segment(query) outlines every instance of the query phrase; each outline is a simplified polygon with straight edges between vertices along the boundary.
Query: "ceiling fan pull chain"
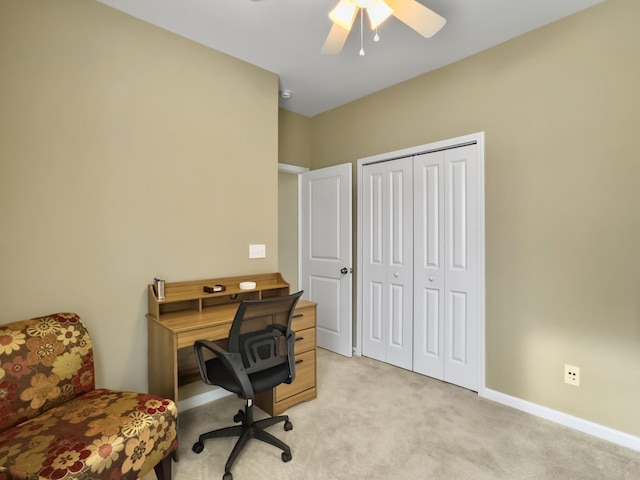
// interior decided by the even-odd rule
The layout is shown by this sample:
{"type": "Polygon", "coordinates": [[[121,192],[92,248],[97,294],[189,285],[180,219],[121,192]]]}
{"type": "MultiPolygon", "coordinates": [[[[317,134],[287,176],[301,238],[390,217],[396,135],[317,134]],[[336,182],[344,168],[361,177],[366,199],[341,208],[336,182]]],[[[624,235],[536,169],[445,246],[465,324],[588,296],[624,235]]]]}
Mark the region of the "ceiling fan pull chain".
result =
{"type": "Polygon", "coordinates": [[[375,32],[374,41],[377,42],[381,39],[380,38],[378,34],[378,29],[376,26],[375,32]]]}
{"type": "Polygon", "coordinates": [[[360,12],[361,40],[361,46],[360,53],[359,51],[360,56],[364,56],[365,54],[363,46],[363,18],[364,14],[362,9],[361,7],[360,12]]]}

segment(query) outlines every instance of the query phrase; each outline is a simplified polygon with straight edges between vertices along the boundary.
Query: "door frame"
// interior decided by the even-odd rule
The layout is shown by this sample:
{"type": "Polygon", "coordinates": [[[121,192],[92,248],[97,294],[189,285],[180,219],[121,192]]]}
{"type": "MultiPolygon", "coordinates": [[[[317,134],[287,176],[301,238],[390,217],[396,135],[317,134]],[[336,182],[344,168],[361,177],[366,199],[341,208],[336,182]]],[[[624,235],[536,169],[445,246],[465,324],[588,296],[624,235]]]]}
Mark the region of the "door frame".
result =
{"type": "Polygon", "coordinates": [[[356,251],[356,329],[354,333],[355,343],[354,354],[362,356],[363,333],[362,300],[363,284],[362,269],[363,261],[361,244],[363,216],[362,181],[362,169],[364,165],[392,160],[400,158],[473,144],[477,144],[478,152],[478,174],[479,178],[477,202],[478,208],[478,258],[479,296],[477,317],[479,322],[478,336],[479,366],[478,394],[482,395],[486,387],[485,342],[486,344],[485,327],[486,295],[485,281],[485,195],[484,152],[485,148],[484,137],[484,131],[408,148],[362,158],[357,160],[357,199],[356,216],[357,220],[356,231],[357,244],[356,251]]]}
{"type": "Polygon", "coordinates": [[[286,173],[295,174],[297,177],[297,196],[295,200],[297,203],[297,236],[298,234],[297,259],[298,282],[293,289],[295,291],[299,291],[302,283],[302,268],[301,264],[302,260],[302,228],[301,215],[302,189],[301,174],[309,171],[310,169],[306,167],[302,167],[283,163],[278,163],[278,173],[286,173]]]}

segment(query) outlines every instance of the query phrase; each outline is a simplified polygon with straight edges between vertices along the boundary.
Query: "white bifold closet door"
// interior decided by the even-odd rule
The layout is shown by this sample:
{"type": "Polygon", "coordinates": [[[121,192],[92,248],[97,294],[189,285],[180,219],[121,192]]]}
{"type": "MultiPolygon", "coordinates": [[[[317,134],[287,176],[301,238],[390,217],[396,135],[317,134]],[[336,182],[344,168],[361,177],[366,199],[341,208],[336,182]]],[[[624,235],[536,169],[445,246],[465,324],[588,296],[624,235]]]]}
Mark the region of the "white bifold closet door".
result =
{"type": "Polygon", "coordinates": [[[420,373],[477,391],[479,387],[479,321],[477,317],[479,297],[478,260],[478,165],[476,144],[416,156],[414,160],[414,317],[413,370],[420,373]]]}
{"type": "Polygon", "coordinates": [[[362,306],[363,330],[363,355],[407,369],[412,369],[413,352],[413,202],[412,197],[413,179],[413,161],[411,157],[392,161],[365,165],[362,170],[363,208],[362,240],[363,302],[362,306]]]}

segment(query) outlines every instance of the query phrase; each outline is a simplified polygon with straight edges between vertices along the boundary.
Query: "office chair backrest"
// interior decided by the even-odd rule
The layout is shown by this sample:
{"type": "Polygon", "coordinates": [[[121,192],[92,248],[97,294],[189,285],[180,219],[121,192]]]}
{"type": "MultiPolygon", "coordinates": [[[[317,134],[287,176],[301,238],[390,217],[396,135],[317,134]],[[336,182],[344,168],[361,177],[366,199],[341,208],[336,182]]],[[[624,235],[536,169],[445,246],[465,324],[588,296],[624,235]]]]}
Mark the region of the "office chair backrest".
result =
{"type": "Polygon", "coordinates": [[[230,330],[228,348],[230,352],[240,352],[247,374],[273,367],[293,359],[294,335],[291,329],[293,314],[297,303],[303,292],[301,291],[291,295],[258,300],[248,300],[240,303],[230,330]]]}

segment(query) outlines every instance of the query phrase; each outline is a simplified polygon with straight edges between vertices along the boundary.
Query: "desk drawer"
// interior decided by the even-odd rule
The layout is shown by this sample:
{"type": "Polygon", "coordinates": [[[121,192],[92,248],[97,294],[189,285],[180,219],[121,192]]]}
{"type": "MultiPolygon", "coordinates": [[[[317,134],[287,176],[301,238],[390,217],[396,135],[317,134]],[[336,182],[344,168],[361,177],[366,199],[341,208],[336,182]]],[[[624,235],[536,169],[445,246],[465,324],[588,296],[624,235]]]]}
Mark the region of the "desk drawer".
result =
{"type": "Polygon", "coordinates": [[[177,334],[177,348],[181,348],[191,346],[198,340],[220,340],[228,337],[230,325],[223,325],[213,326],[181,332],[177,334]]]}
{"type": "Polygon", "coordinates": [[[289,384],[282,384],[275,388],[275,401],[278,402],[290,396],[311,388],[315,386],[315,374],[316,370],[315,361],[315,349],[313,350],[296,355],[296,377],[293,383],[289,384]]]}
{"type": "Polygon", "coordinates": [[[294,311],[294,317],[292,323],[292,330],[297,331],[295,332],[308,328],[315,327],[316,320],[315,315],[315,306],[308,307],[298,308],[294,311]]]}
{"type": "Polygon", "coordinates": [[[301,353],[315,348],[316,342],[316,332],[315,328],[311,328],[303,330],[296,331],[295,346],[295,355],[297,356],[301,353]]]}

